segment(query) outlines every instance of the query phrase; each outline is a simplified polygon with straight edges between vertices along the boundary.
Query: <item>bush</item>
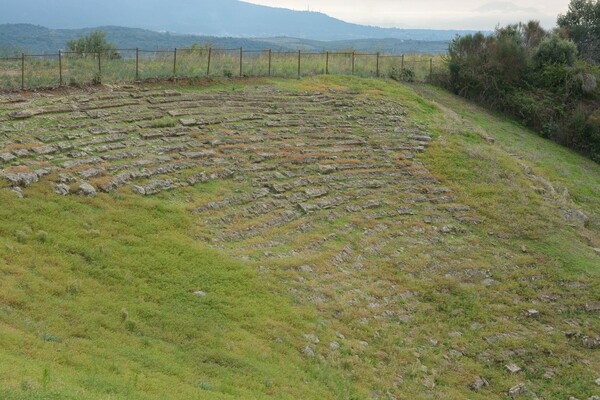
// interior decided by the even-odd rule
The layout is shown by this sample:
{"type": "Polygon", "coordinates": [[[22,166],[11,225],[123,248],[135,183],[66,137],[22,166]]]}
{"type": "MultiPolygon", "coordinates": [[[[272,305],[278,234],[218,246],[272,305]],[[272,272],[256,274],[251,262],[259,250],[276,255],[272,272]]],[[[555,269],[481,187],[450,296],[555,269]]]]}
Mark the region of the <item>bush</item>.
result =
{"type": "Polygon", "coordinates": [[[577,56],[577,46],[571,41],[562,39],[556,36],[553,36],[544,40],[537,48],[533,57],[533,62],[538,69],[548,65],[559,65],[574,66],[577,56]]]}
{"type": "Polygon", "coordinates": [[[404,82],[414,82],[415,75],[414,71],[404,68],[392,67],[390,71],[389,76],[392,80],[404,82]]]}
{"type": "Polygon", "coordinates": [[[121,55],[116,50],[114,45],[106,41],[106,34],[102,31],[94,31],[87,35],[67,42],[67,47],[68,51],[83,55],[92,54],[100,54],[105,57],[112,59],[120,59],[121,55]]]}
{"type": "MultiPolygon", "coordinates": [[[[480,33],[455,38],[448,47],[447,80],[439,80],[444,86],[458,94],[478,101],[521,121],[541,135],[600,159],[600,127],[592,125],[589,119],[591,107],[600,105],[597,80],[600,75],[600,68],[577,59],[577,45],[556,35],[550,36],[535,21],[527,24],[518,24],[496,29],[494,34],[487,36],[480,33]]],[[[600,111],[597,119],[600,123],[600,111]]]]}

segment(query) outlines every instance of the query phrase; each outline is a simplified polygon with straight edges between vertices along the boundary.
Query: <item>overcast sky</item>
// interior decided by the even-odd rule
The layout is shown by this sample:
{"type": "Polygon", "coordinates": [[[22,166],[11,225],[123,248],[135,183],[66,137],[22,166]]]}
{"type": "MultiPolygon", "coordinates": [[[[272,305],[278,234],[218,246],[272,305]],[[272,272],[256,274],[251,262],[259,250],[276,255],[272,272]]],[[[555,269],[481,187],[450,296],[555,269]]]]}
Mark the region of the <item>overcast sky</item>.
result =
{"type": "Polygon", "coordinates": [[[340,19],[351,22],[389,27],[412,28],[463,29],[491,30],[498,24],[504,25],[510,23],[534,19],[541,21],[543,26],[550,28],[555,26],[557,15],[567,11],[569,0],[525,0],[512,2],[499,0],[495,1],[457,0],[450,1],[442,0],[243,0],[251,3],[302,10],[319,11],[340,19]]]}

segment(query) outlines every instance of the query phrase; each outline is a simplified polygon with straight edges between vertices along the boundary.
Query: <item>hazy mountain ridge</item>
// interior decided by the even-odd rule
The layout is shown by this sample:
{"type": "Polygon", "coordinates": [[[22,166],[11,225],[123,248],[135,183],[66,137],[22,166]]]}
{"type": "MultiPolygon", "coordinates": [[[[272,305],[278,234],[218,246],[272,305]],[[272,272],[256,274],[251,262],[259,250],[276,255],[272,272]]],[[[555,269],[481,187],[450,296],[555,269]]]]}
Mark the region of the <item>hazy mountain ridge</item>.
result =
{"type": "Polygon", "coordinates": [[[25,24],[5,24],[0,26],[0,57],[10,55],[15,48],[17,52],[24,51],[30,53],[55,53],[60,49],[65,49],[67,41],[87,34],[93,30],[98,29],[106,32],[108,40],[120,49],[137,48],[150,50],[159,49],[186,48],[196,44],[209,45],[220,48],[233,48],[242,47],[248,50],[274,49],[273,50],[333,51],[351,48],[363,52],[376,52],[399,54],[404,53],[446,53],[448,41],[437,41],[433,42],[396,39],[368,39],[333,41],[322,41],[284,37],[256,39],[190,35],[182,35],[167,33],[161,33],[138,28],[129,28],[113,26],[104,26],[96,28],[72,29],[51,29],[40,26],[25,24]]]}
{"type": "Polygon", "coordinates": [[[167,3],[157,0],[105,0],[100,7],[96,1],[54,0],[50,2],[39,0],[14,3],[0,14],[0,24],[13,23],[25,23],[46,26],[56,29],[78,29],[91,26],[126,26],[145,29],[211,36],[262,37],[285,36],[319,40],[340,40],[378,38],[392,38],[408,40],[437,41],[448,41],[458,34],[464,34],[471,31],[382,28],[348,23],[317,12],[299,11],[255,5],[235,0],[175,0],[167,3]]]}

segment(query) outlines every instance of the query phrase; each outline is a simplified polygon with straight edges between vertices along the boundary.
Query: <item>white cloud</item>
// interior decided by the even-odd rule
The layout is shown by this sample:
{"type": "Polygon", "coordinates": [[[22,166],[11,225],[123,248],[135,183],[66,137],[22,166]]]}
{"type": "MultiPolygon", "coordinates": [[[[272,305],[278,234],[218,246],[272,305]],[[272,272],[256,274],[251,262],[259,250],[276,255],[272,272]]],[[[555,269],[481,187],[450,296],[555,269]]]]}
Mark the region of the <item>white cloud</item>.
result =
{"type": "Polygon", "coordinates": [[[498,24],[503,25],[521,21],[525,22],[532,19],[541,21],[544,26],[548,28],[555,26],[557,14],[566,12],[570,0],[527,0],[515,2],[501,0],[484,2],[475,0],[456,0],[452,1],[434,0],[368,0],[244,0],[252,3],[301,10],[319,11],[346,21],[381,26],[407,28],[466,29],[476,29],[491,30],[498,24]]]}

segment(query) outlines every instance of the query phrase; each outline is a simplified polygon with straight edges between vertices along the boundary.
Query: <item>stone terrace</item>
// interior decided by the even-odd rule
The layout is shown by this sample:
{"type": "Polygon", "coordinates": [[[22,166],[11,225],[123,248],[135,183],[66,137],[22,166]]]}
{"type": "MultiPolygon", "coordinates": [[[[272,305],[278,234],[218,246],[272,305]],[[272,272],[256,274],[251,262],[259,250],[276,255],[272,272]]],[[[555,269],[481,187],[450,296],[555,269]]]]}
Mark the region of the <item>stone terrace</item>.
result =
{"type": "MultiPolygon", "coordinates": [[[[432,139],[420,126],[405,121],[406,112],[401,105],[351,92],[301,93],[262,88],[232,91],[183,93],[171,90],[120,89],[68,96],[43,95],[38,98],[6,97],[1,100],[4,112],[0,134],[0,173],[19,195],[23,187],[42,180],[52,180],[57,194],[95,195],[96,191],[107,192],[127,190],[146,196],[184,186],[202,185],[212,181],[234,181],[238,189],[219,199],[199,200],[193,211],[207,228],[213,243],[246,242],[254,248],[271,248],[296,241],[298,235],[309,235],[319,223],[351,217],[355,223],[340,229],[351,231],[363,231],[378,221],[375,227],[364,232],[365,251],[382,251],[395,236],[411,230],[428,231],[435,236],[460,232],[462,223],[476,221],[466,206],[455,203],[450,190],[440,185],[418,160],[418,154],[425,150],[432,139]]],[[[295,255],[323,245],[333,237],[335,233],[288,251],[295,255]]],[[[360,257],[347,248],[340,260],[360,262],[360,257]]]]}

